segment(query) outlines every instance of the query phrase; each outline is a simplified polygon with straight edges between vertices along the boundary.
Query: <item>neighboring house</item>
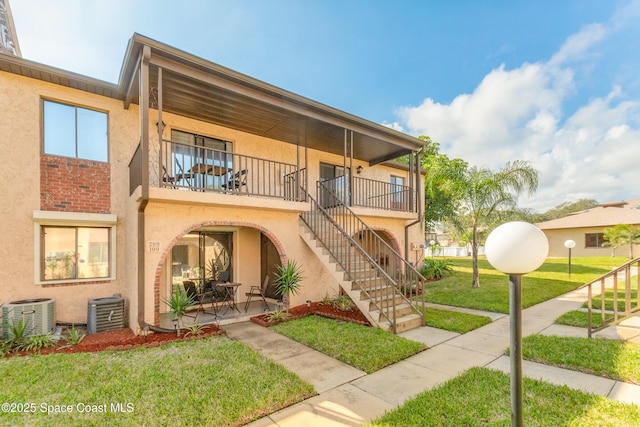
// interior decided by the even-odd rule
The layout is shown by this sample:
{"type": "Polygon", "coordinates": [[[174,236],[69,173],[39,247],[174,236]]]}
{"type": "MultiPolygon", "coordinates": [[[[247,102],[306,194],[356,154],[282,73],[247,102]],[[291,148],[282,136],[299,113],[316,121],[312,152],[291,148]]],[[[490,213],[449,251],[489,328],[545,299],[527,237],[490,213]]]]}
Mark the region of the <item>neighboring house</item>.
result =
{"type": "MultiPolygon", "coordinates": [[[[572,256],[607,256],[612,254],[612,248],[604,246],[604,229],[620,224],[640,225],[640,199],[606,203],[586,210],[568,215],[564,217],[536,224],[543,230],[549,241],[549,257],[568,257],[568,250],[563,244],[568,240],[574,240],[576,245],[572,252],[572,256]]],[[[629,252],[629,247],[617,248],[615,255],[626,256],[629,252]]],[[[638,247],[633,247],[634,256],[638,256],[640,252],[638,247]]]]}
{"type": "MultiPolygon", "coordinates": [[[[294,258],[304,271],[302,293],[292,298],[291,305],[320,300],[343,287],[376,324],[384,317],[375,310],[389,311],[383,300],[367,289],[366,281],[393,289],[393,281],[418,280],[405,259],[421,262],[423,233],[421,206],[423,182],[415,160],[403,165],[392,160],[408,154],[412,160],[423,146],[422,141],[257,80],[135,33],[127,49],[117,85],[0,53],[0,130],[2,149],[2,182],[0,303],[33,298],[54,298],[57,322],[87,323],[87,301],[119,294],[126,300],[129,327],[158,325],[167,308],[162,301],[187,278],[208,280],[226,270],[231,281],[243,284],[234,297],[240,306],[248,289],[274,273],[276,266],[294,258]],[[317,249],[319,237],[334,259],[317,249]],[[348,273],[336,272],[335,258],[348,273]],[[403,257],[398,260],[389,246],[403,257]],[[360,217],[371,229],[356,220],[360,217]]],[[[416,325],[414,318],[402,328],[416,325]]]]}

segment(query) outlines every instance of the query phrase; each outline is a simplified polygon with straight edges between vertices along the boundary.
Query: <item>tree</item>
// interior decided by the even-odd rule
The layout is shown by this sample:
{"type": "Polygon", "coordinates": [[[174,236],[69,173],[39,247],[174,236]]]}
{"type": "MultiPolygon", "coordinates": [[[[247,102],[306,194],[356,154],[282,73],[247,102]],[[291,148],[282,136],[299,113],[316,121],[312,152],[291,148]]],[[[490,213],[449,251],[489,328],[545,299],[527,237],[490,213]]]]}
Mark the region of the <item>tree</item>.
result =
{"type": "Polygon", "coordinates": [[[633,245],[636,245],[640,244],[640,228],[627,224],[619,224],[612,227],[608,227],[604,231],[605,246],[611,246],[614,252],[617,247],[629,245],[629,255],[630,259],[633,259],[633,245]]]}
{"type": "Polygon", "coordinates": [[[464,178],[464,173],[468,167],[468,163],[460,159],[450,159],[447,155],[439,153],[440,143],[431,141],[429,136],[419,136],[419,139],[428,143],[423,152],[421,159],[421,167],[427,171],[425,183],[425,202],[424,217],[426,230],[433,230],[436,224],[456,217],[459,206],[459,199],[457,195],[459,191],[459,183],[464,178]]]}
{"type": "Polygon", "coordinates": [[[586,210],[599,205],[597,201],[593,199],[581,199],[575,202],[565,202],[558,205],[541,214],[535,214],[533,222],[542,222],[559,218],[566,216],[569,214],[586,210]]]}
{"type": "Polygon", "coordinates": [[[524,190],[531,195],[537,190],[539,173],[526,161],[517,160],[506,164],[500,171],[494,172],[487,168],[481,168],[473,167],[466,169],[463,179],[455,184],[458,199],[461,201],[462,213],[468,216],[471,223],[471,242],[473,271],[472,288],[480,287],[478,263],[479,230],[483,227],[488,228],[503,211],[512,212],[516,208],[517,198],[524,190]]]}

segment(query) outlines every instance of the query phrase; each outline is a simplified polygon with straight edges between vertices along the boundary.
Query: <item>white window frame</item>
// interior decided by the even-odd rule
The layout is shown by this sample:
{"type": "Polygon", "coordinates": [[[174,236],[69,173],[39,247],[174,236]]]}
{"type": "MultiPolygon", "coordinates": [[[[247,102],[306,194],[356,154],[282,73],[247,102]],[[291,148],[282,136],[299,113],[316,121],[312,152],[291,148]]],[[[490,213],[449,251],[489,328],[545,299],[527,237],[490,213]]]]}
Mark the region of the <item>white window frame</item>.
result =
{"type": "Polygon", "coordinates": [[[45,211],[33,210],[34,230],[34,281],[36,285],[48,285],[60,283],[72,283],[113,281],[116,277],[116,232],[117,216],[112,214],[77,213],[71,212],[45,211]],[[44,226],[88,227],[96,227],[109,228],[110,245],[109,272],[109,277],[73,279],[47,280],[42,280],[41,275],[43,258],[41,252],[42,248],[41,235],[41,228],[44,226]]]}

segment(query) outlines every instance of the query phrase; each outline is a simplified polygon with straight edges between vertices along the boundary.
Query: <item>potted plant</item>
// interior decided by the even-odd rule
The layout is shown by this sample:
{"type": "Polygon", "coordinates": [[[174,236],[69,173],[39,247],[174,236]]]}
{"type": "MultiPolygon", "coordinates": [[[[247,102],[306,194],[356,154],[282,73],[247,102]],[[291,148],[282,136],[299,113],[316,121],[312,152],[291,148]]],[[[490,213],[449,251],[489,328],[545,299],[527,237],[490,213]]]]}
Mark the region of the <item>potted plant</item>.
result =
{"type": "Polygon", "coordinates": [[[300,266],[293,260],[289,260],[286,265],[277,265],[277,272],[275,276],[275,291],[282,299],[285,304],[288,313],[289,295],[296,295],[300,292],[301,285],[300,281],[303,279],[300,266]]]}
{"type": "Polygon", "coordinates": [[[166,303],[169,308],[171,313],[174,315],[177,322],[177,326],[176,331],[177,335],[180,336],[181,325],[181,321],[186,312],[191,306],[195,305],[196,302],[193,296],[187,294],[186,290],[180,288],[173,292],[170,298],[165,298],[164,302],[166,303]]]}

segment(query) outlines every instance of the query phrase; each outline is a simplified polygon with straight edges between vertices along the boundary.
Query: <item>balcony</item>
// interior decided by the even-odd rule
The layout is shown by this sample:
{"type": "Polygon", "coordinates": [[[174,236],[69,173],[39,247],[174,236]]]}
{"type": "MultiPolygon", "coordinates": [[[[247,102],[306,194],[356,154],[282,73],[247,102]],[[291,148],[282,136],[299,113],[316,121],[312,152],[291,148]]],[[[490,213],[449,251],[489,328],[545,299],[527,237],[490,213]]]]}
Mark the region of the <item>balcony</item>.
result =
{"type": "MultiPolygon", "coordinates": [[[[198,146],[178,143],[164,140],[160,147],[160,160],[158,166],[160,179],[157,180],[158,187],[199,192],[266,197],[292,201],[305,201],[305,171],[293,164],[270,160],[198,146]]],[[[131,163],[132,180],[136,179],[138,174],[133,169],[137,152],[131,163]]],[[[136,187],[132,185],[132,191],[136,187]]]]}
{"type": "MultiPolygon", "coordinates": [[[[189,191],[195,195],[199,193],[252,196],[297,202],[306,202],[306,169],[293,164],[203,147],[164,140],[159,147],[159,156],[152,156],[150,173],[152,177],[150,185],[162,188],[189,191]],[[152,159],[160,159],[156,163],[152,159]]],[[[353,176],[346,184],[343,176],[324,181],[325,186],[330,189],[342,200],[349,206],[402,213],[416,213],[417,190],[402,185],[353,176]]],[[[141,183],[141,152],[139,146],[130,163],[130,195],[141,183]]]]}
{"type": "MultiPolygon", "coordinates": [[[[347,183],[345,188],[345,178],[343,176],[322,182],[324,186],[331,191],[344,203],[349,206],[367,208],[380,210],[415,213],[417,210],[416,206],[417,194],[416,190],[407,186],[386,182],[353,176],[351,178],[351,184],[347,183]]],[[[319,197],[320,203],[322,204],[323,197],[319,197]]]]}

